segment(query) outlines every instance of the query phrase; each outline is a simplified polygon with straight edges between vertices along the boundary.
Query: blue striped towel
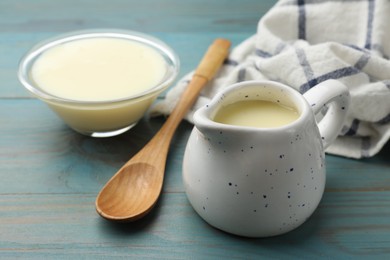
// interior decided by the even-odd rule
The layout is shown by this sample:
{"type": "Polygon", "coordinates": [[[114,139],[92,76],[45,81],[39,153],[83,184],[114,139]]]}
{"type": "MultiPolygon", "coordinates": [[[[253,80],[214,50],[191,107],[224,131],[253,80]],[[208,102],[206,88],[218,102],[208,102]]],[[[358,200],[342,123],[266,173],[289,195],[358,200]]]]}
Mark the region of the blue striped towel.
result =
{"type": "MultiPolygon", "coordinates": [[[[186,118],[190,123],[194,111],[206,104],[218,91],[231,84],[245,80],[266,79],[279,81],[296,89],[303,93],[315,85],[327,79],[337,79],[349,87],[351,95],[351,106],[343,128],[335,142],[327,149],[327,153],[354,158],[372,157],[383,147],[390,136],[390,0],[352,0],[348,1],[336,0],[281,0],[259,21],[257,33],[233,49],[219,74],[202,93],[199,99],[186,118]]],[[[153,107],[151,114],[169,114],[191,76],[191,72],[172,88],[164,100],[153,107]]]]}

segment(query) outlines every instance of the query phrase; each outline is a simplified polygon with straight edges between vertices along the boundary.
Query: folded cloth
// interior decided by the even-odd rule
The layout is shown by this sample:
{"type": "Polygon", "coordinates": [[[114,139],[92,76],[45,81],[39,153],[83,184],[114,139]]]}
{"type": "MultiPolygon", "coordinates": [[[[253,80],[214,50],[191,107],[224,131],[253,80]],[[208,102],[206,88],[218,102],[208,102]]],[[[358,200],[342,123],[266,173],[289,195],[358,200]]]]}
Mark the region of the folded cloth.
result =
{"type": "MultiPolygon", "coordinates": [[[[327,153],[354,158],[370,157],[376,154],[388,140],[390,135],[390,0],[352,0],[348,1],[336,0],[281,0],[259,21],[257,33],[233,49],[216,78],[210,82],[185,118],[192,123],[192,115],[198,108],[208,103],[217,92],[234,83],[249,80],[266,79],[278,81],[290,86],[303,93],[315,85],[327,79],[337,79],[349,88],[351,95],[351,105],[341,133],[333,144],[327,149],[327,153]]],[[[165,98],[151,109],[151,115],[170,113],[193,74],[189,73],[168,92],[165,98]]]]}

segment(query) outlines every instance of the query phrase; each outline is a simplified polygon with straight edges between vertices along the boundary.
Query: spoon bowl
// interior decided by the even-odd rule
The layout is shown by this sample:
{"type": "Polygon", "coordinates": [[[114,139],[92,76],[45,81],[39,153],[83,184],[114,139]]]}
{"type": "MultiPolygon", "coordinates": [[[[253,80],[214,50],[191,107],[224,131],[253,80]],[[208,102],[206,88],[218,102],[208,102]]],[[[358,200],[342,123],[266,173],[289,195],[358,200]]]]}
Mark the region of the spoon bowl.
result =
{"type": "Polygon", "coordinates": [[[98,196],[97,204],[100,205],[100,215],[107,219],[114,219],[118,221],[130,219],[135,220],[143,216],[151,210],[158,198],[162,188],[162,182],[161,178],[162,174],[158,169],[151,165],[146,163],[134,163],[124,167],[120,170],[120,174],[115,175],[113,179],[100,191],[108,196],[98,196]],[[119,193],[115,192],[118,190],[122,191],[119,193]],[[143,198],[141,201],[139,197],[143,198]]]}
{"type": "Polygon", "coordinates": [[[151,210],[158,200],[162,189],[163,184],[166,160],[170,144],[175,131],[188,110],[195,102],[200,92],[207,83],[216,73],[226,57],[228,53],[230,45],[230,41],[223,39],[217,39],[209,48],[194,74],[192,79],[168,119],[154,137],[111,178],[102,189],[98,195],[96,201],[96,210],[102,217],[108,220],[122,222],[133,221],[143,217],[151,210]]]}

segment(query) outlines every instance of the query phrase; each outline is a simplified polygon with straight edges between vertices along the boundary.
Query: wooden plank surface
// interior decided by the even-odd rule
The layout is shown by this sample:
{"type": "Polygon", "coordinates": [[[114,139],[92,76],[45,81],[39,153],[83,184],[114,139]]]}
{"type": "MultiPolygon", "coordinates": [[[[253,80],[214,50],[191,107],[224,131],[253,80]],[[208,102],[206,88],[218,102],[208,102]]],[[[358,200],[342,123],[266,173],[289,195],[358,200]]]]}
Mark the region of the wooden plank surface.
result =
{"type": "Polygon", "coordinates": [[[254,33],[258,20],[275,2],[264,0],[246,0],[240,1],[154,0],[134,1],[118,0],[104,1],[76,0],[60,1],[38,0],[1,0],[0,5],[0,231],[0,259],[86,259],[143,258],[186,259],[267,258],[280,259],[325,258],[329,259],[354,258],[385,259],[390,257],[390,145],[386,146],[381,153],[371,159],[355,160],[327,155],[327,186],[322,202],[311,218],[301,227],[285,235],[266,239],[248,239],[230,235],[212,228],[198,216],[187,201],[181,177],[181,166],[184,150],[192,125],[185,122],[180,126],[169,154],[165,184],[162,196],[154,211],[144,219],[131,224],[112,224],[100,218],[95,212],[94,201],[99,190],[118,168],[144,145],[163,123],[163,118],[144,119],[131,131],[117,137],[105,139],[96,139],[82,136],[69,129],[41,102],[31,97],[19,84],[16,77],[18,61],[25,51],[38,41],[62,32],[95,27],[114,27],[147,32],[165,41],[177,51],[182,61],[181,77],[194,68],[210,42],[217,37],[230,38],[235,46],[254,33]]]}
{"type": "Polygon", "coordinates": [[[277,1],[262,0],[258,1],[248,0],[233,1],[229,0],[166,0],[162,1],[156,0],[112,0],[108,2],[103,0],[36,0],[32,1],[24,0],[2,0],[0,4],[0,13],[2,24],[0,31],[7,32],[29,32],[66,31],[79,28],[102,27],[117,27],[136,28],[149,32],[184,32],[197,33],[209,32],[213,33],[226,32],[255,32],[258,20],[277,1]]]}

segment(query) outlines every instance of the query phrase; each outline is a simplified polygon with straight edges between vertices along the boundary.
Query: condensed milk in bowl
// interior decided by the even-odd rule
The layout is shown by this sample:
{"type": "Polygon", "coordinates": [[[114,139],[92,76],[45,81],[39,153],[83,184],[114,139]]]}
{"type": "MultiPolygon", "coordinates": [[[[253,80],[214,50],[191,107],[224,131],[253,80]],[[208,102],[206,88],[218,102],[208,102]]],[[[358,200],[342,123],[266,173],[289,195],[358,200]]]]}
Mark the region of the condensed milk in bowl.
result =
{"type": "Polygon", "coordinates": [[[74,32],[59,36],[41,43],[32,48],[22,59],[19,66],[18,76],[21,83],[34,95],[45,102],[67,124],[77,132],[94,137],[105,137],[117,135],[130,129],[142,118],[149,107],[159,94],[170,86],[177,76],[180,68],[179,59],[173,50],[160,40],[145,34],[132,31],[107,29],[74,32]]]}

